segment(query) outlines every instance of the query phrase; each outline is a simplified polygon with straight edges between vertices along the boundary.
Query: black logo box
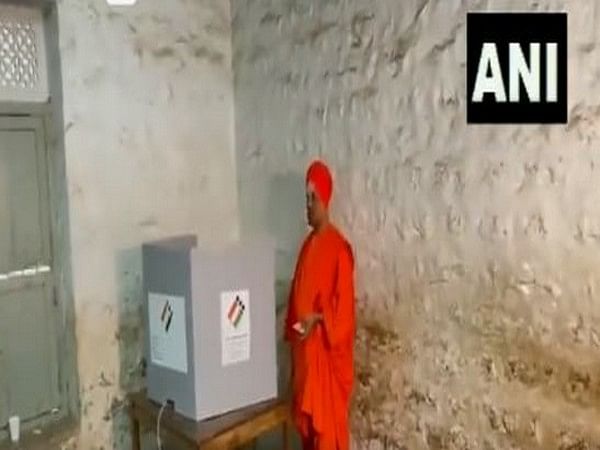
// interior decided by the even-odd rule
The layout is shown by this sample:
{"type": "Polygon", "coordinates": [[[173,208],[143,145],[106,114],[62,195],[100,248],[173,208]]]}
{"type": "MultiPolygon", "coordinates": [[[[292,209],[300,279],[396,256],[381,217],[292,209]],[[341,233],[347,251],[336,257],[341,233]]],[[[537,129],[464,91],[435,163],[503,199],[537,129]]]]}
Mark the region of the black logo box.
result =
{"type": "Polygon", "coordinates": [[[509,13],[476,12],[467,14],[467,124],[567,124],[567,12],[545,13],[525,13],[521,12],[509,13]],[[508,101],[509,85],[509,42],[518,42],[527,61],[529,61],[529,43],[536,42],[541,43],[540,58],[541,97],[539,103],[531,103],[521,80],[520,83],[520,101],[512,103],[508,101]],[[492,42],[496,44],[507,99],[506,103],[497,103],[493,94],[485,94],[481,103],[474,103],[472,99],[483,42],[492,42]],[[554,42],[558,44],[557,59],[557,103],[546,103],[546,87],[545,83],[546,69],[546,60],[545,43],[554,42]]]}

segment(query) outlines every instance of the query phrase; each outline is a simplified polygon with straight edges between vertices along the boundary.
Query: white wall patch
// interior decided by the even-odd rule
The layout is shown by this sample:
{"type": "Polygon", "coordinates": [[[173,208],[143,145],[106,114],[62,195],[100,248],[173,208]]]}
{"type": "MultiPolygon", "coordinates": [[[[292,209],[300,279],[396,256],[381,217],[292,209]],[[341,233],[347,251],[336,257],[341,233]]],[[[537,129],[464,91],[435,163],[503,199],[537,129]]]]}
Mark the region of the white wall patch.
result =
{"type": "Polygon", "coordinates": [[[137,0],[107,0],[107,3],[112,6],[131,6],[135,4],[137,0]]]}

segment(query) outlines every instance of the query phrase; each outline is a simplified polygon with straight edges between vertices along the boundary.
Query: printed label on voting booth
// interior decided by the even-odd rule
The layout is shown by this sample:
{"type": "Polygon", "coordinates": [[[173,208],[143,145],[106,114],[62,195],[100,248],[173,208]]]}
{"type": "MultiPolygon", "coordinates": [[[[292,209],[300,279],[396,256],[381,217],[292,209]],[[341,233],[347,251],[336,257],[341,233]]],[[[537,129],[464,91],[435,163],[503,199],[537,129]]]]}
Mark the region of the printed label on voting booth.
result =
{"type": "Polygon", "coordinates": [[[151,359],[153,363],[183,373],[188,373],[185,311],[185,297],[170,296],[156,293],[148,293],[148,305],[151,359]]]}
{"type": "Polygon", "coordinates": [[[479,123],[536,123],[540,124],[567,123],[567,13],[467,13],[467,123],[479,123]]]}
{"type": "Polygon", "coordinates": [[[225,366],[250,360],[250,299],[248,290],[221,292],[221,334],[222,356],[222,365],[225,366]]]}

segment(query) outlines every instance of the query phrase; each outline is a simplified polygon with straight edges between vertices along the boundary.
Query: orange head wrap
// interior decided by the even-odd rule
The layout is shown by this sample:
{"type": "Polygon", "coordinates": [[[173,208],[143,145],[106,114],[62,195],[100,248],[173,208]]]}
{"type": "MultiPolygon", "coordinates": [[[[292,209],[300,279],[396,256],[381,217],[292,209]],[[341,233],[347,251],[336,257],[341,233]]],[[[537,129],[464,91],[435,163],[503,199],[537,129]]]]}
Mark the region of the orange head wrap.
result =
{"type": "Polygon", "coordinates": [[[318,196],[325,206],[328,207],[332,195],[333,185],[331,173],[327,166],[322,161],[313,161],[307,170],[306,179],[306,184],[312,184],[318,196]]]}

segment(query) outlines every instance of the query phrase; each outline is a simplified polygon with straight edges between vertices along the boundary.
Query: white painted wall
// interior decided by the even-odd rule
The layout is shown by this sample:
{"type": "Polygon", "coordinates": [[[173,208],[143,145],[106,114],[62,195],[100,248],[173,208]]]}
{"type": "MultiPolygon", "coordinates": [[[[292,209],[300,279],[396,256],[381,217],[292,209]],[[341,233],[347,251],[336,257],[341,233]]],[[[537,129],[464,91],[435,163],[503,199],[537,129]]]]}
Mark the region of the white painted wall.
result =
{"type": "Polygon", "coordinates": [[[600,3],[592,0],[538,1],[379,0],[371,2],[349,0],[309,1],[240,0],[232,2],[237,155],[242,233],[259,233],[276,224],[280,241],[280,276],[290,272],[302,227],[302,182],[307,162],[319,153],[334,167],[334,218],[355,245],[362,324],[357,353],[360,381],[352,428],[358,437],[380,449],[385,436],[399,448],[541,449],[598,446],[598,382],[600,255],[598,245],[600,221],[598,168],[600,37],[600,3]],[[569,12],[569,126],[467,126],[465,104],[466,14],[467,10],[565,10],[569,12]]]}
{"type": "Polygon", "coordinates": [[[144,0],[129,8],[110,8],[101,0],[62,0],[58,5],[64,101],[65,142],[78,358],[82,415],[81,434],[73,444],[82,449],[126,447],[128,430],[122,409],[123,390],[139,387],[142,330],[140,326],[141,288],[141,263],[140,246],[143,241],[184,233],[196,233],[200,242],[231,240],[238,236],[237,190],[234,157],[230,13],[228,1],[144,0]]]}

